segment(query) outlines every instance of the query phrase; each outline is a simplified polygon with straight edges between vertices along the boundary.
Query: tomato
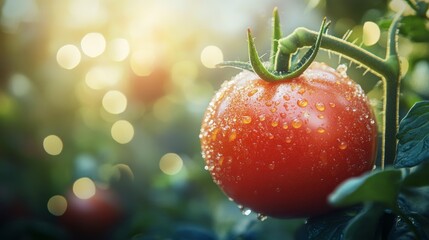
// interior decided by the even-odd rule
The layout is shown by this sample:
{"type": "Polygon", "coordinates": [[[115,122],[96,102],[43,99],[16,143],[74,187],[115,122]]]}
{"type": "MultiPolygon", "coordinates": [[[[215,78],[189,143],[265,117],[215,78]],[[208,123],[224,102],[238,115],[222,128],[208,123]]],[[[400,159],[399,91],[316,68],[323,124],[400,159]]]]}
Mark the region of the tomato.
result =
{"type": "Polygon", "coordinates": [[[94,236],[100,237],[110,233],[114,226],[120,223],[123,215],[123,210],[121,207],[121,203],[113,190],[98,188],[97,186],[95,195],[88,199],[80,199],[70,191],[67,195],[67,209],[60,219],[62,222],[72,233],[76,235],[76,238],[91,237],[92,240],[94,236]]]}
{"type": "Polygon", "coordinates": [[[323,63],[314,62],[303,74],[296,78],[277,82],[266,82],[251,71],[242,71],[230,81],[224,83],[211,101],[203,119],[200,135],[202,154],[212,178],[228,197],[244,208],[248,208],[262,215],[282,218],[315,216],[331,210],[326,197],[345,179],[359,175],[373,168],[376,155],[376,146],[377,128],[374,115],[365,94],[359,85],[353,81],[342,71],[337,71],[323,63]]]}

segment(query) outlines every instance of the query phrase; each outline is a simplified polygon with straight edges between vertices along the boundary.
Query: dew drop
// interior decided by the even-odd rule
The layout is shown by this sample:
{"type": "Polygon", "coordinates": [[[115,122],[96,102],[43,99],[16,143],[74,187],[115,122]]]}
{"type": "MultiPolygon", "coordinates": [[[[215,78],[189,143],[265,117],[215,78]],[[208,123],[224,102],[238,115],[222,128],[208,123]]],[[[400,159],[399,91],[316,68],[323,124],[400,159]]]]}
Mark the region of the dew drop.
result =
{"type": "Polygon", "coordinates": [[[343,141],[341,141],[339,145],[339,149],[344,150],[347,148],[347,143],[343,141]]]}
{"type": "Polygon", "coordinates": [[[283,99],[287,101],[291,100],[290,99],[290,96],[286,95],[283,95],[283,99]]]}
{"type": "Polygon", "coordinates": [[[298,90],[299,95],[300,94],[304,94],[306,91],[306,89],[302,87],[298,90]]]}
{"type": "Polygon", "coordinates": [[[265,121],[265,117],[266,119],[265,114],[264,116],[263,114],[259,116],[259,120],[261,121],[265,121]]]}
{"type": "Polygon", "coordinates": [[[270,170],[274,170],[275,166],[273,163],[270,163],[268,166],[268,167],[270,170]]]}
{"type": "Polygon", "coordinates": [[[267,135],[269,139],[273,139],[274,137],[275,136],[271,133],[267,133],[267,135]]]}
{"type": "Polygon", "coordinates": [[[217,137],[217,132],[218,134],[219,130],[217,127],[212,133],[211,138],[212,141],[215,141],[217,137]]]}
{"type": "Polygon", "coordinates": [[[278,110],[276,109],[278,108],[274,107],[269,110],[273,113],[274,113],[278,110]]]}
{"type": "Polygon", "coordinates": [[[323,112],[325,109],[325,105],[323,103],[319,102],[318,101],[315,105],[316,109],[321,112],[323,112]]]}
{"type": "Polygon", "coordinates": [[[284,113],[280,113],[280,117],[285,118],[286,116],[286,114],[284,113]]]}
{"type": "Polygon", "coordinates": [[[319,114],[316,116],[320,119],[324,119],[324,115],[323,114],[319,114]]]}
{"type": "Polygon", "coordinates": [[[306,129],[306,133],[309,133],[307,134],[311,133],[311,129],[307,127],[306,129]]]}
{"type": "Polygon", "coordinates": [[[258,93],[258,89],[255,89],[251,90],[248,94],[249,97],[253,96],[257,91],[258,93]]]}
{"type": "Polygon", "coordinates": [[[268,101],[264,103],[266,104],[264,105],[268,106],[268,107],[273,105],[273,101],[268,101]]]}
{"type": "Polygon", "coordinates": [[[257,219],[260,221],[265,221],[267,218],[267,216],[259,213],[257,215],[257,219]]]}
{"type": "Polygon", "coordinates": [[[302,107],[306,107],[308,105],[308,101],[305,99],[298,99],[297,102],[298,106],[302,107]]]}
{"type": "Polygon", "coordinates": [[[290,137],[286,137],[285,139],[286,143],[291,143],[292,142],[292,138],[290,137]]]}
{"type": "Polygon", "coordinates": [[[375,120],[373,119],[371,119],[370,122],[371,125],[375,124],[375,120]]]}
{"type": "Polygon", "coordinates": [[[283,129],[288,129],[288,125],[287,122],[284,122],[282,126],[283,129]]]}
{"type": "Polygon", "coordinates": [[[250,116],[243,116],[242,121],[242,123],[247,124],[251,123],[252,120],[250,116]]]}
{"type": "Polygon", "coordinates": [[[350,92],[346,92],[345,95],[346,100],[349,101],[352,99],[352,94],[350,92]]]}
{"type": "Polygon", "coordinates": [[[336,104],[331,102],[330,104],[329,102],[330,107],[335,108],[336,104]]]}
{"type": "Polygon", "coordinates": [[[302,125],[302,121],[299,119],[293,119],[291,124],[293,128],[297,129],[301,127],[302,125]]]}
{"type": "Polygon", "coordinates": [[[237,133],[235,131],[231,132],[231,134],[229,136],[229,142],[231,142],[235,140],[237,136],[237,133]]]}
{"type": "Polygon", "coordinates": [[[340,77],[346,78],[347,76],[347,65],[343,64],[341,64],[337,67],[336,71],[342,76],[340,77]]]}
{"type": "Polygon", "coordinates": [[[238,207],[243,215],[247,216],[251,214],[252,211],[249,209],[241,205],[238,205],[238,207]]]}
{"type": "Polygon", "coordinates": [[[326,130],[324,128],[320,127],[317,129],[317,132],[323,134],[321,133],[325,133],[326,130]]]}
{"type": "Polygon", "coordinates": [[[278,125],[278,121],[273,121],[271,124],[272,127],[277,127],[278,125]]]}

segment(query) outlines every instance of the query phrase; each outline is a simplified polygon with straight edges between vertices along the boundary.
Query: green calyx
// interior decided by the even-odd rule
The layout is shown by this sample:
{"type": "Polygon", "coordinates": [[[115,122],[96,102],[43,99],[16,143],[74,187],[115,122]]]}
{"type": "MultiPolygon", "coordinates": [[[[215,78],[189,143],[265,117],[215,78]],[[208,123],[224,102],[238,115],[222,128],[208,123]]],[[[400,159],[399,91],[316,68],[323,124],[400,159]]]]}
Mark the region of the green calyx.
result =
{"type": "Polygon", "coordinates": [[[280,40],[282,36],[278,12],[276,7],[273,12],[273,29],[271,50],[269,63],[263,63],[260,58],[255,46],[255,44],[250,30],[249,28],[247,33],[248,43],[248,49],[250,62],[228,61],[218,64],[218,67],[232,67],[245,70],[253,71],[262,79],[268,82],[285,80],[297,77],[303,73],[310,65],[314,60],[320,47],[322,39],[322,35],[326,33],[330,23],[324,17],[317,37],[314,43],[311,47],[298,62],[297,59],[297,51],[300,47],[294,45],[294,41],[287,41],[287,44],[280,44],[280,40]]]}

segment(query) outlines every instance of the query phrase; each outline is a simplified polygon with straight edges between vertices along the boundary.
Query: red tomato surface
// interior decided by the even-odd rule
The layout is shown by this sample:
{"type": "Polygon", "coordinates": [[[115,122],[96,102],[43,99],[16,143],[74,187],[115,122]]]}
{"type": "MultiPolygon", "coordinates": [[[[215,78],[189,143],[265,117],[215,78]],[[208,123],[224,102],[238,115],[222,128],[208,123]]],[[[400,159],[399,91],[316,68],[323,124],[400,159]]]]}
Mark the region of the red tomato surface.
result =
{"type": "Polygon", "coordinates": [[[365,94],[359,85],[346,76],[344,72],[339,72],[322,63],[313,63],[301,76],[290,80],[272,83],[262,80],[253,72],[243,71],[230,81],[224,83],[210,103],[203,120],[200,136],[203,157],[214,181],[226,194],[238,204],[263,215],[281,218],[314,216],[330,210],[326,197],[344,180],[353,176],[357,176],[373,168],[376,154],[376,143],[377,129],[374,115],[365,94]]]}

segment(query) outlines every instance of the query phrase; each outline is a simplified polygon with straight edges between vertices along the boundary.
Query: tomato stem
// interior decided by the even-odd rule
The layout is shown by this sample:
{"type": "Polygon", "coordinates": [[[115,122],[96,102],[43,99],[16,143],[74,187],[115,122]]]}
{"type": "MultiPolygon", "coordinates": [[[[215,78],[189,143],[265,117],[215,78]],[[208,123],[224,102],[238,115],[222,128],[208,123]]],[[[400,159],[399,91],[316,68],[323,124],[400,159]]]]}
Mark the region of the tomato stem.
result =
{"type": "MultiPolygon", "coordinates": [[[[280,23],[280,19],[278,14],[278,10],[276,6],[273,11],[273,22],[272,41],[270,57],[270,67],[273,68],[275,65],[276,60],[275,57],[276,52],[277,54],[278,48],[278,42],[282,35],[280,23]]],[[[270,70],[274,70],[275,69],[270,69],[270,70]]]]}

